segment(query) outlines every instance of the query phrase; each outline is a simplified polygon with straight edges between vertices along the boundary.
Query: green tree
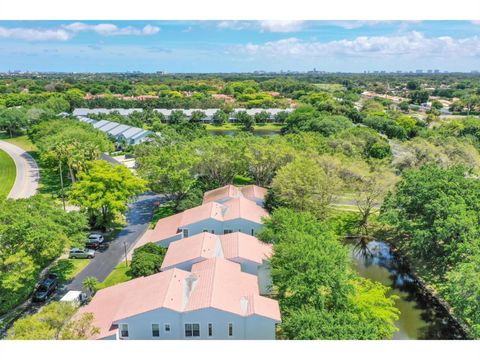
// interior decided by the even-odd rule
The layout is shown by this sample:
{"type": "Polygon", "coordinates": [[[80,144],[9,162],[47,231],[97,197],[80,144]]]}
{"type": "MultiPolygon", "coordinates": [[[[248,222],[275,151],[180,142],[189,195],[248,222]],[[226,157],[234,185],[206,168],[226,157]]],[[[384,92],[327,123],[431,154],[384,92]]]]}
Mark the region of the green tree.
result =
{"type": "Polygon", "coordinates": [[[76,319],[73,318],[76,308],[68,302],[52,302],[41,309],[38,313],[24,317],[16,321],[11,329],[7,333],[7,340],[85,340],[98,333],[100,330],[93,325],[93,315],[89,313],[83,315],[76,319]]]}
{"type": "Polygon", "coordinates": [[[123,166],[115,166],[105,161],[97,160],[89,163],[86,171],[79,174],[79,181],[74,184],[69,194],[69,198],[73,204],[77,205],[88,214],[91,224],[104,229],[110,228],[116,216],[127,210],[127,202],[133,197],[140,194],[146,190],[146,182],[132,174],[130,170],[123,166]]]}
{"type": "Polygon", "coordinates": [[[86,289],[92,294],[95,294],[97,287],[99,283],[97,278],[93,276],[89,276],[84,279],[82,283],[82,286],[86,289]]]}
{"type": "Polygon", "coordinates": [[[196,182],[195,168],[199,160],[198,156],[192,152],[190,148],[186,146],[172,145],[161,148],[154,144],[148,144],[136,150],[138,155],[137,160],[139,166],[138,171],[140,176],[144,179],[148,181],[151,189],[156,192],[172,196],[175,203],[173,208],[177,208],[180,202],[192,188],[196,182]]]}
{"type": "Polygon", "coordinates": [[[248,114],[247,111],[243,110],[242,111],[238,111],[235,115],[236,122],[243,125],[246,124],[251,124],[254,122],[251,115],[248,114]]]}
{"type": "Polygon", "coordinates": [[[27,298],[33,290],[42,269],[62,254],[67,247],[81,244],[86,240],[84,231],[87,227],[87,222],[85,216],[76,212],[65,213],[60,207],[58,203],[44,196],[37,195],[28,199],[0,201],[0,314],[7,311],[27,298]]]}
{"type": "Polygon", "coordinates": [[[147,276],[151,275],[160,271],[161,266],[167,249],[153,243],[148,243],[134,250],[132,257],[131,264],[131,272],[134,277],[147,276]]]}
{"type": "Polygon", "coordinates": [[[272,189],[282,203],[289,207],[303,211],[310,211],[320,217],[325,217],[328,211],[328,207],[332,201],[337,182],[332,178],[328,176],[315,160],[299,157],[283,167],[279,169],[275,177],[272,182],[272,189]]]}
{"type": "Polygon", "coordinates": [[[393,323],[398,317],[398,311],[394,306],[394,298],[386,295],[387,288],[377,283],[362,279],[350,270],[348,249],[340,243],[329,224],[319,222],[314,215],[294,209],[281,208],[274,211],[270,219],[266,220],[264,229],[258,234],[261,240],[274,244],[274,254],[270,262],[274,296],[279,302],[282,313],[282,323],[279,329],[280,338],[291,339],[383,339],[390,338],[396,329],[393,323]]]}
{"type": "Polygon", "coordinates": [[[9,135],[11,137],[19,132],[23,128],[27,125],[27,118],[25,110],[21,109],[13,108],[8,109],[0,110],[0,129],[5,130],[9,135]]]}
{"type": "Polygon", "coordinates": [[[227,122],[228,122],[229,117],[227,113],[221,110],[219,110],[215,112],[213,116],[213,123],[218,126],[220,126],[227,122]]]}
{"type": "Polygon", "coordinates": [[[434,165],[427,165],[420,168],[405,171],[394,192],[387,196],[382,207],[382,216],[384,220],[394,227],[395,231],[398,235],[397,245],[411,260],[417,267],[437,277],[445,274],[448,269],[462,260],[465,254],[462,249],[476,241],[479,235],[479,207],[477,199],[480,194],[480,185],[476,179],[465,176],[465,169],[461,167],[456,167],[449,169],[444,169],[434,165]]]}

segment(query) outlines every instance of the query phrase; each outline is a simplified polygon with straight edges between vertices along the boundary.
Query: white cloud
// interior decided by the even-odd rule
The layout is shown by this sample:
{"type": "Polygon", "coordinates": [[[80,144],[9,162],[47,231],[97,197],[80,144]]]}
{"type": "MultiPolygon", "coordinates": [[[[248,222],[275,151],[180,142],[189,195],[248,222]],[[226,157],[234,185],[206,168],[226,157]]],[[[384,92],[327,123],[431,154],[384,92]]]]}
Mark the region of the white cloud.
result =
{"type": "Polygon", "coordinates": [[[34,41],[50,41],[48,40],[66,41],[72,37],[71,33],[62,29],[48,30],[29,28],[10,28],[0,27],[0,38],[8,38],[21,40],[34,41]]]}
{"type": "Polygon", "coordinates": [[[302,30],[305,23],[305,21],[291,20],[264,20],[259,22],[260,27],[263,31],[270,32],[294,32],[302,30]]]}
{"type": "Polygon", "coordinates": [[[236,30],[258,30],[264,32],[280,32],[284,33],[289,32],[294,32],[302,30],[305,23],[305,21],[291,20],[272,20],[250,21],[229,20],[227,21],[222,21],[217,24],[217,28],[221,29],[236,30]]]}
{"type": "Polygon", "coordinates": [[[389,24],[396,23],[400,25],[400,27],[406,28],[408,26],[421,23],[423,21],[411,20],[398,21],[388,20],[348,20],[344,21],[338,20],[340,21],[334,21],[330,23],[334,25],[348,30],[355,29],[363,27],[370,27],[385,24],[389,24]]]}
{"type": "Polygon", "coordinates": [[[239,52],[252,56],[256,55],[276,57],[281,56],[301,56],[318,57],[336,55],[359,56],[399,56],[403,55],[424,56],[480,56],[480,37],[476,36],[460,39],[456,39],[448,36],[429,38],[425,37],[422,33],[413,31],[402,35],[394,36],[363,36],[350,40],[345,39],[328,42],[308,42],[293,37],[261,44],[254,44],[250,43],[230,48],[230,52],[239,52]]]}
{"type": "Polygon", "coordinates": [[[121,28],[116,25],[108,23],[91,25],[79,22],[75,22],[67,25],[63,25],[59,28],[53,29],[19,28],[12,28],[0,27],[0,38],[8,38],[20,40],[35,41],[65,41],[70,39],[80,32],[89,31],[95,32],[103,36],[128,35],[144,36],[153,35],[159,32],[160,28],[149,24],[141,28],[134,27],[130,26],[121,28]]]}
{"type": "Polygon", "coordinates": [[[75,33],[89,31],[95,32],[101,35],[105,36],[128,35],[134,35],[138,36],[143,35],[152,35],[158,33],[160,30],[160,28],[152,25],[147,25],[142,28],[138,28],[131,26],[121,28],[114,24],[109,23],[93,24],[89,24],[77,22],[66,25],[61,26],[67,30],[75,33]]]}
{"type": "Polygon", "coordinates": [[[221,29],[236,30],[243,30],[250,29],[254,28],[254,23],[249,21],[225,20],[227,21],[222,21],[217,24],[217,28],[221,29]]]}

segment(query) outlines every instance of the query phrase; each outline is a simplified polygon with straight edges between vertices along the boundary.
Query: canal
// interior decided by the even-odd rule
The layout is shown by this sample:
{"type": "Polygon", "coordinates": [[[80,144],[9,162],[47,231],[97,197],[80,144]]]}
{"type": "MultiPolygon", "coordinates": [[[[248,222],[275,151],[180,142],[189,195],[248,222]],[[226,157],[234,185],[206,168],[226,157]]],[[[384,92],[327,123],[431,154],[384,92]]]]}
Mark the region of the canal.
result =
{"type": "Polygon", "coordinates": [[[379,241],[372,241],[365,245],[350,245],[354,268],[363,277],[380,282],[390,288],[389,292],[398,296],[395,304],[401,313],[396,325],[399,330],[395,333],[393,339],[465,339],[465,335],[455,322],[442,307],[430,298],[426,299],[414,279],[408,272],[407,266],[393,254],[390,247],[387,243],[379,241]]]}

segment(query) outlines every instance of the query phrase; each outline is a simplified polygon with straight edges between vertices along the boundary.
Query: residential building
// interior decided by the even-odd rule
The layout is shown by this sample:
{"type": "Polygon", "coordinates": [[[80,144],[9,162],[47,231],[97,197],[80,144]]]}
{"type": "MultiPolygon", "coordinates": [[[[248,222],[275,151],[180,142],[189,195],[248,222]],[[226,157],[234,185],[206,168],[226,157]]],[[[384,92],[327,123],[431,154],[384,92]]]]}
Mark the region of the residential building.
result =
{"type": "Polygon", "coordinates": [[[190,271],[193,265],[202,261],[213,258],[223,258],[231,261],[240,264],[242,271],[257,276],[260,294],[266,295],[270,294],[271,288],[271,282],[269,265],[268,260],[271,256],[273,252],[272,245],[264,243],[253,236],[237,232],[221,235],[216,235],[205,232],[180,240],[171,243],[166,254],[160,270],[165,271],[174,268],[190,271]]]}
{"type": "Polygon", "coordinates": [[[258,205],[263,207],[265,198],[267,191],[266,189],[255,185],[251,185],[245,186],[240,188],[233,185],[227,185],[220,188],[205,192],[204,194],[203,201],[204,204],[208,202],[214,201],[220,203],[224,203],[229,200],[236,198],[246,198],[254,202],[258,205]]]}
{"type": "Polygon", "coordinates": [[[165,340],[186,339],[275,339],[275,327],[281,320],[278,302],[274,300],[260,295],[256,276],[241,271],[239,264],[221,258],[212,258],[192,265],[191,272],[175,268],[146,277],[141,277],[116,285],[98,291],[90,303],[80,309],[78,315],[85,313],[92,313],[94,317],[94,325],[101,331],[92,338],[99,339],[165,340]]]}
{"type": "Polygon", "coordinates": [[[263,223],[262,219],[269,216],[268,212],[254,202],[245,198],[234,198],[222,204],[215,202],[209,202],[175,215],[165,218],[159,220],[156,225],[151,237],[151,241],[157,243],[162,246],[166,247],[172,242],[204,232],[209,232],[213,234],[223,234],[237,231],[253,236],[263,227],[263,223]]]}

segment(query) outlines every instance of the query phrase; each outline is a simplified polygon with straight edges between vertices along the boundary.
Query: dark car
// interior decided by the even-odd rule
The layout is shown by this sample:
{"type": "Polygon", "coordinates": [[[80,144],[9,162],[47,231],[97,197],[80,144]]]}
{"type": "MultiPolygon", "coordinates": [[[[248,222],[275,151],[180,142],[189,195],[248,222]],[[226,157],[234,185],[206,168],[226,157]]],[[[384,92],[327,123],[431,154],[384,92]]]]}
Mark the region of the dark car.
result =
{"type": "Polygon", "coordinates": [[[33,296],[33,301],[36,302],[42,302],[46,301],[49,296],[56,290],[58,285],[57,277],[58,276],[51,274],[44,280],[42,282],[39,286],[35,292],[33,296]]]}

